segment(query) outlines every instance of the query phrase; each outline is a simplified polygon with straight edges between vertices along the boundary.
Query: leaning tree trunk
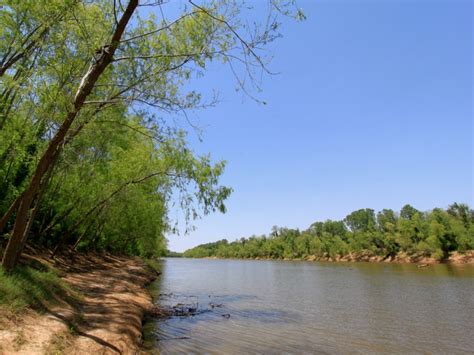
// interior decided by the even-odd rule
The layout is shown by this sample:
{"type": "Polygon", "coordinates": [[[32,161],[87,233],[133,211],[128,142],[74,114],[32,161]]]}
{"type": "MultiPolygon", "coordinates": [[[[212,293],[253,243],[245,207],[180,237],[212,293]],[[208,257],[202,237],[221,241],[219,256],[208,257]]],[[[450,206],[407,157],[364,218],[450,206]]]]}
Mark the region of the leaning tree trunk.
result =
{"type": "MultiPolygon", "coordinates": [[[[53,166],[48,172],[41,184],[36,199],[33,203],[33,207],[30,213],[29,219],[24,232],[23,237],[20,244],[25,245],[27,238],[32,226],[38,210],[42,196],[48,184],[53,172],[53,166]]],[[[22,249],[18,248],[16,251],[17,254],[14,257],[17,261],[21,255],[22,249]]]]}
{"type": "Polygon", "coordinates": [[[0,220],[0,232],[5,228],[9,220],[13,214],[18,208],[19,206],[23,195],[19,195],[14,201],[4,215],[0,220]]]}
{"type": "Polygon", "coordinates": [[[95,84],[106,68],[111,62],[127,25],[133,13],[138,5],[138,0],[130,0],[125,11],[117,25],[109,45],[103,46],[98,57],[94,59],[87,72],[83,78],[73,100],[72,111],[68,112],[66,118],[46,149],[38,164],[31,180],[23,195],[19,205],[12,233],[4,253],[2,261],[2,267],[8,272],[12,270],[15,266],[26,242],[25,234],[31,214],[30,209],[33,201],[37,195],[46,173],[54,164],[55,157],[62,148],[62,145],[70,128],[84,104],[87,97],[91,92],[95,84]]]}

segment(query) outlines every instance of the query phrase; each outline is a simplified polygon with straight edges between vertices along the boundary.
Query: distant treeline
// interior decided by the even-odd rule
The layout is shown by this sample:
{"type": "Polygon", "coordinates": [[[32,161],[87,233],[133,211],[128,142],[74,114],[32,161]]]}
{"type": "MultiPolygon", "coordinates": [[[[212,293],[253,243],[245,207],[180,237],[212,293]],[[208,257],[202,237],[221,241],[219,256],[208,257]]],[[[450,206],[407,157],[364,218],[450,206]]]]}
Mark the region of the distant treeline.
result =
{"type": "Polygon", "coordinates": [[[257,258],[289,259],[313,257],[328,257],[335,258],[353,253],[368,252],[374,255],[385,257],[395,256],[400,253],[430,257],[440,260],[447,258],[452,251],[463,252],[474,249],[474,211],[465,204],[454,203],[446,210],[436,208],[428,212],[422,212],[409,205],[405,205],[398,214],[390,209],[384,209],[376,214],[373,209],[362,209],[352,212],[340,221],[328,220],[324,222],[315,222],[306,230],[273,227],[272,232],[268,235],[250,237],[231,242],[225,239],[212,243],[204,244],[188,250],[184,253],[185,257],[257,258]]]}
{"type": "Polygon", "coordinates": [[[165,256],[168,257],[183,257],[183,253],[179,252],[178,252],[167,250],[165,256]]]}

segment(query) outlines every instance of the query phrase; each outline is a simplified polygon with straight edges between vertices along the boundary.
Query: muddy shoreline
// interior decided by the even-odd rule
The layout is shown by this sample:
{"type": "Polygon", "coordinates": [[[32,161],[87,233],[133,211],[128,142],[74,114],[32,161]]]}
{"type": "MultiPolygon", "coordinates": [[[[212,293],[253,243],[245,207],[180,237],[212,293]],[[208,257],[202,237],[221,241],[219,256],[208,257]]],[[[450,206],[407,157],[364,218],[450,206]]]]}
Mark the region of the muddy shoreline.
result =
{"type": "Polygon", "coordinates": [[[79,300],[73,303],[60,299],[45,305],[42,310],[29,309],[19,314],[14,314],[0,308],[0,354],[40,354],[53,353],[76,354],[133,354],[142,353],[142,324],[146,315],[153,307],[153,301],[147,286],[160,274],[138,258],[125,257],[106,254],[81,254],[61,255],[53,260],[45,252],[25,254],[26,262],[36,261],[55,269],[60,275],[80,296],[79,300]]]}

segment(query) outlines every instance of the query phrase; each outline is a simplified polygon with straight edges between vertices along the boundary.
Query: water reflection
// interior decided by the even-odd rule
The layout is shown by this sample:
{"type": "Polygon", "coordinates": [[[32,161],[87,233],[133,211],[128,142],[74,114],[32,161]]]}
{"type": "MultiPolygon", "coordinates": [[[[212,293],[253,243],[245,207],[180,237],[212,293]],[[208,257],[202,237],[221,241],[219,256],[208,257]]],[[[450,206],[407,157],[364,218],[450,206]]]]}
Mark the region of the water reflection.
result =
{"type": "Polygon", "coordinates": [[[393,353],[417,352],[446,353],[470,353],[474,347],[472,320],[474,316],[474,268],[437,265],[419,269],[416,265],[359,263],[351,264],[263,261],[167,259],[162,262],[163,274],[154,285],[155,295],[164,294],[169,297],[159,297],[159,304],[171,306],[178,303],[195,302],[200,308],[210,310],[192,317],[177,317],[153,323],[153,347],[163,353],[273,353],[345,353],[349,352],[374,353],[386,352],[393,353]]]}

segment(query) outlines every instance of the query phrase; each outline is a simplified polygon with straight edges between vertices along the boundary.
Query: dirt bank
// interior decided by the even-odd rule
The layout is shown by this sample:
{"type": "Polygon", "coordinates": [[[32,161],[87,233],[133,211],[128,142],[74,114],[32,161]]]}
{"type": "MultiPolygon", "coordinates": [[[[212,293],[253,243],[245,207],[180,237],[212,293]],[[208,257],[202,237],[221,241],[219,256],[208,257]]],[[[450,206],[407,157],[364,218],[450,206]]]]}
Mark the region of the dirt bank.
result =
{"type": "Polygon", "coordinates": [[[44,305],[42,312],[29,310],[16,314],[0,308],[0,354],[59,354],[135,354],[140,352],[142,321],[144,314],[153,307],[151,296],[145,287],[157,276],[157,272],[148,267],[138,258],[119,257],[110,255],[81,255],[73,254],[60,256],[53,261],[43,253],[26,255],[26,260],[48,264],[58,270],[62,279],[68,283],[72,289],[77,291],[78,297],[74,303],[61,299],[55,301],[54,306],[44,305]]]}
{"type": "MultiPolygon", "coordinates": [[[[311,255],[304,258],[284,258],[285,261],[312,261],[335,262],[352,262],[403,263],[410,263],[423,265],[434,264],[470,265],[474,265],[474,251],[471,250],[464,253],[452,252],[449,257],[443,260],[439,260],[419,254],[409,255],[405,253],[399,253],[393,256],[388,256],[386,257],[375,254],[369,251],[356,252],[347,254],[342,256],[338,255],[333,257],[326,253],[322,256],[311,255]]],[[[275,259],[258,257],[254,260],[273,260],[275,259]]],[[[205,259],[218,259],[218,257],[208,257],[205,259]]]]}
{"type": "Polygon", "coordinates": [[[409,255],[405,253],[398,253],[397,255],[385,257],[373,254],[369,251],[362,251],[364,252],[352,253],[342,256],[330,257],[328,254],[321,257],[314,256],[310,256],[305,260],[314,261],[345,262],[374,262],[397,263],[414,263],[422,265],[443,263],[456,265],[467,264],[474,265],[474,251],[469,251],[463,254],[456,252],[451,253],[449,257],[443,260],[438,260],[434,258],[421,255],[409,255]]]}

